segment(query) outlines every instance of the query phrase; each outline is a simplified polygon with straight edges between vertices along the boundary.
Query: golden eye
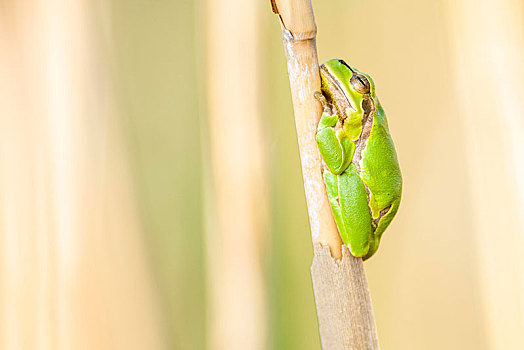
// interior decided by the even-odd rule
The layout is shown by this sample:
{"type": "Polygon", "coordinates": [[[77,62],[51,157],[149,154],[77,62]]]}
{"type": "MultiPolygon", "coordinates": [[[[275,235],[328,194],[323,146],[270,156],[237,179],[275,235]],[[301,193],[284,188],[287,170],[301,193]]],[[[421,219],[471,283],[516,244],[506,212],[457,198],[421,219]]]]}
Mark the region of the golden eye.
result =
{"type": "Polygon", "coordinates": [[[366,94],[370,92],[370,85],[369,81],[366,76],[365,76],[361,74],[355,74],[351,77],[350,81],[351,85],[358,93],[362,94],[366,94]]]}

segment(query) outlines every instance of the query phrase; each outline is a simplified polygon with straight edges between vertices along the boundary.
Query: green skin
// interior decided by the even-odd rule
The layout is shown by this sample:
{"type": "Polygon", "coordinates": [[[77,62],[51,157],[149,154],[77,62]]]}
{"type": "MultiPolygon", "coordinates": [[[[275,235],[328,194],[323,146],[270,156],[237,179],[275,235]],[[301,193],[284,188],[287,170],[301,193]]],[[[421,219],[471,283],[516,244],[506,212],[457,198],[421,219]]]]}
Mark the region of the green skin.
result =
{"type": "Polygon", "coordinates": [[[323,176],[333,214],[342,239],[354,256],[361,257],[365,260],[371,257],[378,249],[381,237],[397,212],[401,198],[402,184],[401,174],[394,145],[390,134],[385,114],[375,93],[375,87],[371,77],[348,66],[343,60],[333,59],[321,65],[322,94],[315,94],[324,106],[324,112],[318,126],[316,138],[320,152],[324,162],[323,176]]]}

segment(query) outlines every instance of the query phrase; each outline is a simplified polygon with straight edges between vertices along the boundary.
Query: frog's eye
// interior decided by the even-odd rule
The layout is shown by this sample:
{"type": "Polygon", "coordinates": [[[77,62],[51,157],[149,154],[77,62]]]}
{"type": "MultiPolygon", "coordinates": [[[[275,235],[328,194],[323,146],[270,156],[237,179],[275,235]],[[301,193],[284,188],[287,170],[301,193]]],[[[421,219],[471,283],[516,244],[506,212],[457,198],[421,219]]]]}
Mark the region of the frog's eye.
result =
{"type": "Polygon", "coordinates": [[[355,74],[351,77],[350,81],[351,85],[358,93],[362,94],[366,94],[370,92],[370,85],[369,81],[366,76],[365,76],[361,74],[355,74]]]}

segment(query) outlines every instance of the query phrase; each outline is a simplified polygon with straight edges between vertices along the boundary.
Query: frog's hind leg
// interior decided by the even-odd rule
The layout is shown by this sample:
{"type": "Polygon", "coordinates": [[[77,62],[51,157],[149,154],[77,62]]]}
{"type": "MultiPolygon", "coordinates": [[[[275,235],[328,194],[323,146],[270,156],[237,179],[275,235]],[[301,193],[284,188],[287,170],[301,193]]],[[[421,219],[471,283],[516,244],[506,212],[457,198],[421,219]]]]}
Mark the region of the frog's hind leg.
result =
{"type": "Polygon", "coordinates": [[[371,213],[369,208],[364,184],[361,179],[354,164],[350,164],[346,171],[338,176],[338,188],[341,216],[343,219],[347,237],[343,242],[350,242],[349,247],[353,255],[359,257],[365,256],[369,253],[372,237],[371,213]]]}
{"type": "Polygon", "coordinates": [[[365,260],[371,257],[378,249],[382,235],[389,225],[395,216],[398,210],[399,206],[398,202],[394,202],[388,209],[384,209],[385,213],[379,220],[371,241],[369,252],[362,258],[365,260]]]}
{"type": "Polygon", "coordinates": [[[378,222],[377,227],[374,234],[378,237],[380,238],[385,230],[386,230],[395,216],[398,210],[399,206],[399,202],[395,201],[387,208],[382,210],[380,219],[378,222]],[[383,215],[382,212],[386,212],[383,215]]]}
{"type": "Polygon", "coordinates": [[[339,233],[343,241],[346,246],[348,243],[348,235],[345,226],[340,205],[339,197],[338,180],[338,176],[331,173],[331,172],[327,170],[323,172],[323,176],[327,191],[328,197],[332,211],[339,233]]]}

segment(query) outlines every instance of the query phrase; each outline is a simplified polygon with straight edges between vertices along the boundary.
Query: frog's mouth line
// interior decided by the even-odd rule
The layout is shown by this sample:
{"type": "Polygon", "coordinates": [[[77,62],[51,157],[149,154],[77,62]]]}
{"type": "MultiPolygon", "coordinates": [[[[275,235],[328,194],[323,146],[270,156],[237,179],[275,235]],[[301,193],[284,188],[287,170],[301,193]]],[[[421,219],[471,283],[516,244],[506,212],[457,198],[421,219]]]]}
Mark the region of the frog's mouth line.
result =
{"type": "Polygon", "coordinates": [[[327,98],[330,103],[335,106],[339,115],[342,120],[346,120],[347,116],[345,111],[348,109],[352,110],[356,110],[351,104],[339,83],[335,80],[329,71],[325,66],[321,66],[320,69],[322,73],[322,79],[329,82],[328,84],[331,88],[328,90],[323,90],[324,94],[327,98]],[[339,102],[336,104],[333,102],[335,101],[339,102]]]}

